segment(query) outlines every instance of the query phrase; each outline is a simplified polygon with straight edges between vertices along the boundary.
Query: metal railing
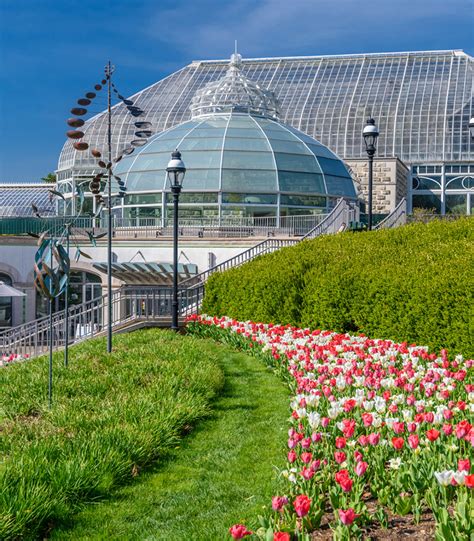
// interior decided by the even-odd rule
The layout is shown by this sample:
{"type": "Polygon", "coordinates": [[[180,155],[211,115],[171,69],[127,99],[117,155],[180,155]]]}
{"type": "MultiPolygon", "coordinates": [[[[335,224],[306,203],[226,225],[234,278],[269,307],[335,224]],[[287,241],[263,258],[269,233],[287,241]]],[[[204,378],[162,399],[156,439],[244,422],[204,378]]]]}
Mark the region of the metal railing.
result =
{"type": "MultiPolygon", "coordinates": [[[[302,236],[312,229],[325,218],[327,214],[275,217],[240,217],[228,216],[220,219],[212,218],[180,219],[179,224],[179,232],[180,236],[215,238],[236,238],[282,236],[302,236]]],[[[172,221],[168,220],[164,226],[159,218],[122,218],[114,217],[113,228],[113,237],[119,239],[172,237],[173,233],[172,221]]],[[[65,226],[74,218],[68,217],[50,217],[46,218],[24,217],[16,218],[0,218],[0,234],[7,235],[25,235],[31,232],[37,234],[50,229],[55,235],[63,231],[65,226]]],[[[74,219],[73,234],[77,236],[87,236],[86,230],[92,230],[95,234],[108,231],[105,219],[85,216],[74,219]]]]}
{"type": "Polygon", "coordinates": [[[331,213],[315,227],[305,235],[303,236],[301,240],[312,239],[324,234],[338,233],[346,230],[350,222],[357,221],[357,213],[358,211],[355,202],[350,201],[340,198],[331,213]]]}
{"type": "MultiPolygon", "coordinates": [[[[114,330],[144,321],[152,321],[166,323],[170,320],[172,301],[172,288],[126,286],[112,293],[112,326],[114,330]]],[[[52,327],[50,327],[49,316],[0,332],[0,354],[17,354],[27,357],[34,357],[45,353],[49,348],[51,330],[54,350],[64,347],[66,339],[65,313],[63,309],[53,314],[52,327]]],[[[104,295],[85,303],[71,307],[69,311],[69,344],[74,344],[93,337],[105,335],[107,323],[108,296],[104,295]]],[[[178,290],[179,316],[183,318],[197,312],[202,300],[204,292],[203,283],[195,286],[178,290]]]]}
{"type": "Polygon", "coordinates": [[[407,222],[407,202],[406,198],[402,198],[394,210],[383,220],[377,224],[374,228],[376,230],[388,228],[392,228],[397,227],[403,225],[407,222]]]}
{"type": "Polygon", "coordinates": [[[239,266],[252,260],[259,256],[273,252],[284,247],[291,246],[297,243],[300,239],[278,239],[270,238],[226,260],[188,279],[181,282],[180,286],[185,288],[187,284],[192,284],[198,281],[202,283],[206,281],[210,275],[216,272],[220,272],[239,266]]]}

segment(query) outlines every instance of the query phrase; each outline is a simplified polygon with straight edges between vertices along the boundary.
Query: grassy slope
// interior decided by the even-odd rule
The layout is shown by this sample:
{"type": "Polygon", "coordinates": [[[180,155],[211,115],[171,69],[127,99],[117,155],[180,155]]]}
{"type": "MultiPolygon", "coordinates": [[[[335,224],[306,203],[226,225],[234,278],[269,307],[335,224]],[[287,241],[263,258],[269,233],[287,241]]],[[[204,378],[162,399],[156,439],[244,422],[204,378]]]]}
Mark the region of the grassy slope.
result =
{"type": "Polygon", "coordinates": [[[2,396],[0,407],[1,454],[0,477],[0,538],[38,538],[45,529],[70,515],[84,502],[108,496],[113,488],[131,481],[139,469],[156,461],[180,441],[183,429],[208,415],[211,401],[221,389],[224,382],[219,359],[223,351],[212,343],[164,331],[151,330],[116,337],[112,356],[105,354],[105,340],[90,341],[72,349],[70,369],[62,367],[62,354],[56,355],[54,373],[54,406],[50,412],[47,407],[47,360],[42,358],[0,369],[0,385],[2,396]]]}
{"type": "Polygon", "coordinates": [[[218,345],[225,354],[220,356],[226,379],[223,394],[215,401],[212,416],[202,422],[170,455],[167,462],[151,473],[145,474],[141,480],[113,495],[110,501],[86,508],[77,518],[71,529],[59,529],[52,532],[52,538],[57,540],[106,539],[154,540],[159,539],[170,541],[227,539],[229,526],[237,522],[243,522],[257,528],[257,518],[277,490],[277,482],[273,466],[283,466],[282,453],[286,438],[283,420],[288,414],[288,392],[285,385],[257,360],[241,353],[235,353],[226,347],[218,345]]]}

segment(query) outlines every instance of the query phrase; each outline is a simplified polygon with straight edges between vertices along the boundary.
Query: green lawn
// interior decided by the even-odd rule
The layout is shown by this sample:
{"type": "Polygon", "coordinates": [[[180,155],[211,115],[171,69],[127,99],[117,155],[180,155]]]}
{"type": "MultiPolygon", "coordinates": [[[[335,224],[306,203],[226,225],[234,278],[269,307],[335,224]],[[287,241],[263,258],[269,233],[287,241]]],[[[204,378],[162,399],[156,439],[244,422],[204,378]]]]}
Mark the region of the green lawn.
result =
{"type": "MultiPolygon", "coordinates": [[[[88,506],[74,518],[70,528],[54,529],[50,537],[55,540],[108,539],[152,540],[159,539],[171,541],[206,540],[212,541],[230,538],[227,528],[238,521],[258,527],[258,517],[277,491],[278,482],[274,466],[284,467],[282,449],[286,441],[285,420],[289,413],[289,397],[287,386],[258,360],[242,353],[238,353],[226,346],[215,344],[214,348],[220,352],[219,361],[225,375],[225,385],[222,393],[214,403],[212,416],[201,422],[168,456],[165,462],[137,478],[134,484],[113,493],[108,501],[88,506]]],[[[203,341],[203,348],[210,344],[203,341]]]]}
{"type": "Polygon", "coordinates": [[[47,405],[48,362],[45,357],[0,369],[1,402],[0,407],[0,488],[0,539],[38,539],[53,526],[69,518],[87,501],[95,501],[108,496],[119,486],[132,482],[143,468],[154,464],[181,441],[183,433],[210,413],[212,399],[222,390],[224,380],[220,359],[226,352],[214,344],[190,337],[184,337],[168,331],[150,330],[115,337],[113,355],[105,354],[105,340],[92,340],[71,349],[70,368],[63,368],[61,353],[55,356],[53,409],[49,411],[47,405]]]}

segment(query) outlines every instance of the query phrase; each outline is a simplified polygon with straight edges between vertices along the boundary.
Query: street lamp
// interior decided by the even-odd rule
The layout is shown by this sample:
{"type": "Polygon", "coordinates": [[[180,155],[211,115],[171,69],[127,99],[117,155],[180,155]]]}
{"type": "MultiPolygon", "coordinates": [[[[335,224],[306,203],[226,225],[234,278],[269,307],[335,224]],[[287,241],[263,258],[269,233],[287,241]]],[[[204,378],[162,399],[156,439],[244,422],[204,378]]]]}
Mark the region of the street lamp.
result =
{"type": "Polygon", "coordinates": [[[172,322],[171,329],[178,332],[178,202],[186,170],[185,166],[181,158],[181,153],[176,149],[173,153],[166,169],[167,173],[167,177],[171,190],[173,194],[174,208],[173,235],[173,285],[172,308],[172,322]]]}
{"type": "Polygon", "coordinates": [[[363,130],[363,135],[369,160],[368,177],[368,230],[372,230],[372,195],[373,173],[373,160],[376,150],[377,139],[379,135],[379,132],[375,124],[375,120],[373,118],[369,118],[363,130]]]}
{"type": "Polygon", "coordinates": [[[471,117],[470,121],[469,122],[469,127],[470,135],[471,139],[474,139],[474,117],[471,117]]]}

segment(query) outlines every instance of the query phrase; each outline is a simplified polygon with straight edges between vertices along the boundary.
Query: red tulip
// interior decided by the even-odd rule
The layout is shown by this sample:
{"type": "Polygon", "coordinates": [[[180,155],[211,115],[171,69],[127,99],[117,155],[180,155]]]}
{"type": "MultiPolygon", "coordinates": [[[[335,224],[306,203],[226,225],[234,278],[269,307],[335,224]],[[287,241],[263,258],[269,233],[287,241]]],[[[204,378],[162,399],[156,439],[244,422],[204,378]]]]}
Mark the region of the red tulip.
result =
{"type": "Polygon", "coordinates": [[[396,450],[400,450],[403,448],[404,444],[404,439],[401,437],[393,437],[391,441],[393,446],[396,450]]]}
{"type": "Polygon", "coordinates": [[[466,487],[470,488],[474,488],[474,474],[470,474],[472,475],[467,475],[464,480],[464,483],[466,487]]]}
{"type": "Polygon", "coordinates": [[[437,430],[435,429],[431,429],[426,432],[426,434],[427,438],[432,442],[437,440],[439,438],[440,434],[441,433],[437,430]]]}
{"type": "Polygon", "coordinates": [[[464,471],[469,472],[470,470],[471,464],[470,466],[470,461],[467,457],[467,459],[459,459],[458,462],[458,471],[464,471]]]}
{"type": "Polygon", "coordinates": [[[352,488],[353,482],[349,477],[344,477],[346,478],[342,478],[339,483],[341,487],[344,492],[350,492],[352,488]]]}
{"type": "Polygon", "coordinates": [[[304,495],[300,495],[295,498],[293,505],[296,513],[299,518],[303,517],[307,515],[310,509],[311,504],[311,500],[308,496],[304,495]]]}
{"type": "Polygon", "coordinates": [[[336,482],[340,484],[341,480],[349,477],[349,474],[347,469],[344,469],[337,472],[336,471],[335,478],[336,482]]]}
{"type": "Polygon", "coordinates": [[[458,439],[464,438],[469,432],[471,428],[471,427],[470,423],[466,420],[464,420],[457,424],[455,431],[456,435],[458,439]]]}
{"type": "Polygon", "coordinates": [[[294,452],[293,450],[288,453],[288,461],[292,464],[297,459],[297,455],[295,451],[294,452]]]}
{"type": "Polygon", "coordinates": [[[291,541],[290,534],[286,532],[275,532],[273,537],[273,541],[291,541]]]}
{"type": "Polygon", "coordinates": [[[335,461],[339,464],[343,463],[346,459],[346,454],[342,451],[335,451],[334,454],[335,461]]]}
{"type": "Polygon", "coordinates": [[[345,447],[346,445],[346,439],[343,437],[336,437],[335,444],[335,445],[337,449],[341,449],[345,447]]]}

